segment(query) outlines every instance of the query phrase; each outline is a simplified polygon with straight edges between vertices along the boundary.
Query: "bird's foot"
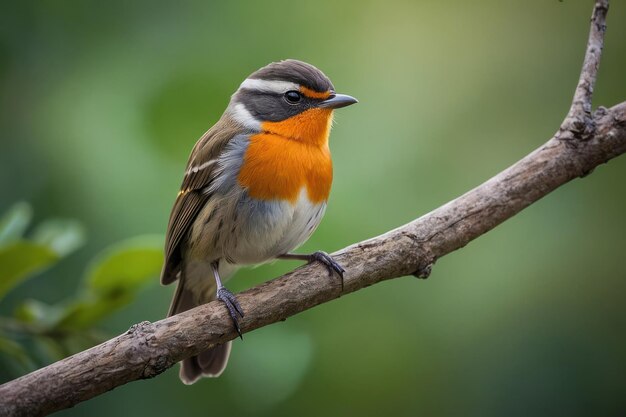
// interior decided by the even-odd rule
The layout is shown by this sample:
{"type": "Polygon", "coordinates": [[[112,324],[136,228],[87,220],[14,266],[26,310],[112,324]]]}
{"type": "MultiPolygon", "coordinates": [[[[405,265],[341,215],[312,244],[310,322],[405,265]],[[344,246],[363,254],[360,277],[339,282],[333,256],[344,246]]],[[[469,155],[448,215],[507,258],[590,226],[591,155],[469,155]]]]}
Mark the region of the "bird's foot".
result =
{"type": "Polygon", "coordinates": [[[221,286],[217,291],[217,299],[223,302],[226,306],[232,319],[235,328],[240,338],[243,339],[241,331],[238,320],[238,316],[243,319],[244,314],[242,309],[235,295],[226,288],[221,286]]]}
{"type": "Polygon", "coordinates": [[[345,269],[328,254],[322,251],[316,251],[310,255],[310,262],[316,261],[322,263],[328,270],[330,276],[332,276],[333,272],[337,273],[341,279],[341,289],[343,293],[344,287],[344,275],[345,269]]]}
{"type": "Polygon", "coordinates": [[[343,280],[343,276],[345,269],[328,254],[322,251],[316,251],[310,255],[310,262],[317,261],[321,263],[328,268],[329,276],[332,276],[333,272],[337,273],[343,280]]]}
{"type": "Polygon", "coordinates": [[[305,260],[310,263],[316,261],[322,263],[327,269],[330,277],[335,273],[336,273],[340,276],[341,280],[341,288],[343,293],[344,285],[344,275],[345,269],[328,254],[322,251],[317,251],[311,254],[293,254],[289,253],[278,256],[278,258],[282,259],[293,260],[295,259],[300,260],[305,260]]]}

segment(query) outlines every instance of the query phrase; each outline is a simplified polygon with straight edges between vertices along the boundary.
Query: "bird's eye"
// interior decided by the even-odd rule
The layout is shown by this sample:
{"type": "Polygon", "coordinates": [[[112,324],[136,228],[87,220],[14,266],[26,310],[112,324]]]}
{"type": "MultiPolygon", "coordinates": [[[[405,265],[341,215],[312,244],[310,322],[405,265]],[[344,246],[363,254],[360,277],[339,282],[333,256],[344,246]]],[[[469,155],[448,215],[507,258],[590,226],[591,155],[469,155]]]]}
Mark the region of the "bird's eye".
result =
{"type": "Polygon", "coordinates": [[[298,103],[301,99],[302,98],[301,94],[297,91],[291,90],[292,91],[287,91],[285,94],[285,98],[289,103],[293,104],[298,103]]]}

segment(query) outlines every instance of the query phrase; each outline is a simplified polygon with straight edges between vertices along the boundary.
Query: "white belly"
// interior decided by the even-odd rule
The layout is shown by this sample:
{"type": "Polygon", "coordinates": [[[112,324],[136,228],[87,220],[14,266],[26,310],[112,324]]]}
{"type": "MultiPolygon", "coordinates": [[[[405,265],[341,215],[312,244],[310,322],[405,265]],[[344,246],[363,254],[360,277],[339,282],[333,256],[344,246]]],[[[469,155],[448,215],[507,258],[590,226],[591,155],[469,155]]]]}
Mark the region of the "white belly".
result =
{"type": "Polygon", "coordinates": [[[306,191],[304,188],[300,193],[298,200],[293,204],[283,201],[264,201],[249,199],[239,208],[238,219],[239,226],[233,235],[230,244],[225,247],[225,255],[233,260],[238,264],[256,264],[266,262],[293,250],[305,242],[319,225],[325,211],[326,203],[313,204],[309,199],[306,191]]]}

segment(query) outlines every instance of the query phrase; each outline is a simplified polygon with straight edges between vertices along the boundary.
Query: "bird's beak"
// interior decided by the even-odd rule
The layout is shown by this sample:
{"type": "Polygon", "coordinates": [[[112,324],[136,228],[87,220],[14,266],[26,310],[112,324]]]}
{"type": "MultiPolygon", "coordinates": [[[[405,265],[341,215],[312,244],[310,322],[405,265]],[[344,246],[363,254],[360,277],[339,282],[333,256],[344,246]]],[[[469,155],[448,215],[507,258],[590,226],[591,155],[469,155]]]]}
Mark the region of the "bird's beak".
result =
{"type": "Polygon", "coordinates": [[[348,95],[340,94],[332,94],[330,97],[320,103],[318,106],[324,108],[328,108],[335,109],[345,107],[359,102],[357,99],[348,95]]]}

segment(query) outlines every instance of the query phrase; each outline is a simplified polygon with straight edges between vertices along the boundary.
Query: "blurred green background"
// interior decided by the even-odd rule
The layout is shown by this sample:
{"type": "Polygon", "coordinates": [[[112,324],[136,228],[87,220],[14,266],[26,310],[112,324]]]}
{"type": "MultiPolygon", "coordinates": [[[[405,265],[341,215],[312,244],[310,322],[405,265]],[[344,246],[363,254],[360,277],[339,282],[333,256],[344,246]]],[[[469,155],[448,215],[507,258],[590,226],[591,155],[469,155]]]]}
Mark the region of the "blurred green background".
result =
{"type": "MultiPolygon", "coordinates": [[[[360,104],[338,112],[331,142],[335,168],[334,186],[324,222],[302,250],[335,250],[406,223],[474,187],[542,144],[556,131],[569,106],[583,56],[593,1],[366,1],[162,2],[114,2],[78,1],[3,2],[0,8],[0,209],[4,214],[18,201],[28,201],[34,209],[34,225],[51,218],[74,219],[82,224],[86,244],[50,268],[22,283],[0,301],[0,315],[9,316],[29,298],[53,305],[71,300],[81,287],[88,263],[107,246],[134,236],[156,234],[151,243],[158,251],[189,152],[198,137],[218,119],[235,89],[248,74],[273,60],[299,58],[325,70],[339,91],[358,97],[360,104]]],[[[439,260],[428,281],[408,277],[380,284],[246,335],[244,341],[235,341],[230,364],[222,378],[185,386],[178,381],[178,366],[153,380],[134,382],[58,414],[64,416],[153,415],[230,416],[408,415],[484,416],[519,415],[617,415],[626,411],[626,306],[626,264],[626,161],[623,157],[597,169],[590,177],[568,184],[458,252],[439,260]]],[[[594,103],[608,106],[626,100],[626,4],[614,0],[594,103]]],[[[101,338],[117,335],[139,320],[159,321],[167,311],[173,287],[161,287],[153,270],[145,269],[151,283],[136,289],[134,300],[96,325],[101,338]]],[[[287,271],[298,263],[281,262],[240,272],[229,287],[237,292],[287,271]]],[[[29,367],[2,366],[0,383],[15,377],[29,367]]]]}

